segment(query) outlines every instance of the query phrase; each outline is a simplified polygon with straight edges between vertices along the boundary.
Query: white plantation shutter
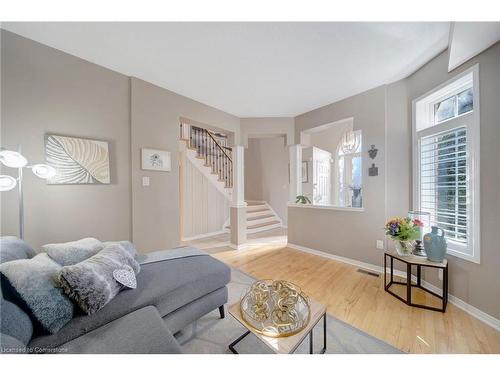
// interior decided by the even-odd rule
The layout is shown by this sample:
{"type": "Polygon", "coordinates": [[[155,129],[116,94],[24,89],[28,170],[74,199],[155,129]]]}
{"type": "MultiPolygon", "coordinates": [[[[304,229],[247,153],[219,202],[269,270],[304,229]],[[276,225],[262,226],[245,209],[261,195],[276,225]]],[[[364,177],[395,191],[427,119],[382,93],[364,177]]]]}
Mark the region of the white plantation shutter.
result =
{"type": "Polygon", "coordinates": [[[429,212],[431,216],[431,224],[439,227],[444,230],[447,238],[462,244],[467,244],[468,232],[468,220],[467,203],[469,195],[468,183],[467,148],[467,131],[465,126],[441,133],[421,138],[420,143],[420,209],[429,212]]]}
{"type": "Polygon", "coordinates": [[[444,232],[448,243],[447,254],[478,263],[480,259],[480,127],[478,66],[476,65],[435,89],[413,101],[414,120],[413,125],[413,166],[414,196],[413,209],[430,213],[431,225],[440,227],[444,232]]]}

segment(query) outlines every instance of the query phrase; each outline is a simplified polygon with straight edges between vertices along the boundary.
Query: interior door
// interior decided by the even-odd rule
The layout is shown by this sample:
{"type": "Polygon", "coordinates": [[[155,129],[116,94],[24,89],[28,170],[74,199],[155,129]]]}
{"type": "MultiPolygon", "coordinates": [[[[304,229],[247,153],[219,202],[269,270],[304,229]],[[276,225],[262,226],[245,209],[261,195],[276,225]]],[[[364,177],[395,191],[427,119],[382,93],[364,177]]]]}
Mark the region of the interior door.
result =
{"type": "Polygon", "coordinates": [[[313,194],[314,204],[327,205],[331,205],[331,153],[327,151],[317,148],[313,148],[313,194]]]}

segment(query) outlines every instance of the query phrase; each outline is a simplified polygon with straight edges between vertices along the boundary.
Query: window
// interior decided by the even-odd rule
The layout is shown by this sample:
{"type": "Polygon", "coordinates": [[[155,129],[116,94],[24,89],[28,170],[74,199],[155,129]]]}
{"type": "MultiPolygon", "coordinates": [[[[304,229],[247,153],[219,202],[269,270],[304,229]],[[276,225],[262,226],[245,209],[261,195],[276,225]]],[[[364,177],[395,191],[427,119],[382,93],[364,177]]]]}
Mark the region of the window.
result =
{"type": "Polygon", "coordinates": [[[338,206],[362,207],[362,197],[361,193],[362,181],[362,165],[361,155],[362,143],[361,130],[346,132],[347,136],[343,136],[337,147],[337,155],[338,165],[337,169],[338,191],[338,206]],[[353,139],[347,144],[353,146],[345,148],[345,143],[349,141],[349,137],[353,139]]]}
{"type": "Polygon", "coordinates": [[[413,134],[414,144],[414,209],[430,212],[431,225],[440,227],[444,231],[448,245],[448,254],[479,263],[479,127],[478,68],[475,66],[458,77],[413,102],[414,120],[414,130],[413,134]]]}
{"type": "Polygon", "coordinates": [[[435,123],[439,123],[458,116],[469,112],[473,110],[473,92],[472,88],[467,88],[467,89],[459,93],[434,104],[434,109],[435,123]]]}

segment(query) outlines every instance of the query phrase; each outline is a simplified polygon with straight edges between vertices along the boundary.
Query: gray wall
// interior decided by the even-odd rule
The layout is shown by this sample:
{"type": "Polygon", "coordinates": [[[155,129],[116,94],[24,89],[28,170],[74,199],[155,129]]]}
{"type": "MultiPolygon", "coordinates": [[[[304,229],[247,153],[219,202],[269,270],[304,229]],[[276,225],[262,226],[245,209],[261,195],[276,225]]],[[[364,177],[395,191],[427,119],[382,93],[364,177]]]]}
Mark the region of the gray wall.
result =
{"type": "Polygon", "coordinates": [[[179,199],[179,118],[184,117],[207,124],[215,124],[219,127],[235,133],[235,138],[239,140],[239,119],[233,116],[203,104],[138,79],[131,78],[131,110],[132,142],[131,146],[132,168],[132,200],[133,222],[133,241],[143,251],[149,251],[168,248],[178,245],[180,240],[179,199]],[[161,172],[141,171],[140,166],[140,152],[141,147],[165,149],[172,151],[172,171],[167,173],[161,172]],[[142,176],[150,176],[150,187],[142,187],[142,176]]]}
{"type": "Polygon", "coordinates": [[[333,104],[328,105],[296,117],[295,122],[295,139],[299,139],[301,131],[351,117],[354,118],[353,128],[362,130],[363,142],[362,146],[363,154],[363,212],[306,208],[288,207],[288,239],[290,243],[373,264],[380,264],[382,257],[381,251],[375,249],[376,239],[384,239],[383,225],[385,218],[385,170],[384,166],[385,142],[385,87],[380,87],[333,104]],[[375,177],[369,177],[367,168],[369,159],[366,152],[373,143],[380,150],[375,161],[379,168],[379,175],[375,177]]]}
{"type": "Polygon", "coordinates": [[[268,118],[244,118],[240,119],[241,129],[241,144],[247,147],[249,138],[257,138],[271,136],[285,136],[287,145],[294,145],[294,118],[290,117],[270,117],[268,118]]]}
{"type": "MultiPolygon", "coordinates": [[[[25,170],[25,236],[27,241],[36,247],[48,242],[72,240],[86,236],[93,236],[103,239],[131,239],[130,138],[129,97],[129,79],[125,76],[2,30],[1,35],[2,64],[1,145],[12,150],[22,143],[24,154],[31,163],[45,162],[44,147],[44,133],[53,133],[109,141],[111,170],[111,185],[47,185],[45,181],[34,176],[29,170],[25,170]]],[[[17,190],[1,193],[1,235],[18,235],[18,211],[17,190]]],[[[2,167],[2,173],[17,174],[13,169],[2,167]]]]}
{"type": "Polygon", "coordinates": [[[285,227],[287,224],[287,214],[288,192],[289,181],[288,180],[288,166],[289,156],[284,137],[274,137],[270,138],[248,138],[248,146],[245,150],[245,199],[250,200],[266,201],[281,218],[285,227]]]}
{"type": "MultiPolygon", "coordinates": [[[[500,259],[498,233],[500,222],[500,147],[500,43],[498,43],[470,61],[449,73],[447,72],[448,62],[447,52],[441,54],[405,80],[388,87],[388,119],[393,119],[388,124],[392,130],[398,128],[401,145],[392,145],[393,149],[388,149],[388,170],[400,170],[388,177],[388,186],[397,188],[388,195],[388,208],[396,214],[406,212],[407,206],[405,201],[411,199],[411,189],[404,192],[401,188],[407,185],[411,186],[411,168],[403,168],[411,164],[411,155],[402,149],[402,144],[411,142],[411,110],[412,100],[420,96],[475,64],[479,63],[480,97],[480,170],[481,174],[480,189],[481,263],[477,264],[448,255],[450,266],[450,293],[475,307],[495,317],[500,319],[500,299],[497,294],[500,289],[500,259]],[[406,98],[406,106],[400,106],[401,98],[406,98]],[[395,187],[399,181],[402,187],[395,187]],[[398,211],[398,202],[402,203],[398,211]],[[403,197],[400,201],[398,192],[403,197]]],[[[441,285],[435,273],[427,273],[424,278],[437,285],[441,285]]]]}
{"type": "MultiPolygon", "coordinates": [[[[350,123],[346,123],[342,124],[338,124],[324,130],[316,132],[309,133],[308,141],[310,146],[312,146],[320,148],[331,153],[333,158],[337,157],[338,145],[344,133],[348,130],[352,130],[352,127],[350,123]]],[[[304,145],[303,141],[300,143],[304,145]]],[[[303,136],[300,138],[304,138],[303,136]]]]}
{"type": "MultiPolygon", "coordinates": [[[[177,246],[180,240],[179,217],[179,118],[183,117],[229,130],[233,139],[240,139],[238,118],[195,101],[137,79],[128,77],[6,31],[1,29],[2,53],[2,81],[1,146],[12,149],[21,142],[25,155],[32,161],[44,162],[44,134],[48,132],[110,141],[111,185],[47,185],[27,171],[25,180],[26,240],[36,247],[48,242],[72,240],[86,236],[94,236],[101,239],[132,239],[141,252],[177,246]],[[140,151],[142,147],[165,149],[172,152],[172,172],[141,171],[140,166],[140,151]],[[142,176],[150,176],[150,187],[141,187],[142,176]]],[[[18,235],[17,191],[1,193],[2,235],[18,235]]],[[[3,168],[1,173],[13,173],[7,168],[3,168]]]]}

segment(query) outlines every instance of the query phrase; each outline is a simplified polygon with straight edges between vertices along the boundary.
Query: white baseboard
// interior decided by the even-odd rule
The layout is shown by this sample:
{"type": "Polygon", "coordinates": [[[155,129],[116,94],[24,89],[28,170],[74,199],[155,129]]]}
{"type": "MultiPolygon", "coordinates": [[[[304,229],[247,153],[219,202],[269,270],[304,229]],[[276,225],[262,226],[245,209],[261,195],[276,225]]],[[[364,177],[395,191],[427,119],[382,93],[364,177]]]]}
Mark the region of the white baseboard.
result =
{"type": "MultiPolygon", "coordinates": [[[[449,295],[449,302],[453,304],[457,307],[474,317],[488,325],[494,328],[498,331],[500,331],[500,320],[467,303],[459,298],[450,294],[449,295]]],[[[432,284],[422,280],[422,286],[438,294],[442,294],[442,289],[432,284]]]]}
{"type": "Polygon", "coordinates": [[[248,248],[249,244],[246,243],[238,245],[230,243],[229,242],[228,246],[236,250],[244,250],[248,248]]]}
{"type": "MultiPolygon", "coordinates": [[[[290,243],[288,243],[287,246],[294,249],[315,255],[349,264],[367,270],[382,274],[384,270],[383,267],[363,262],[349,258],[339,256],[327,253],[321,251],[290,243]]],[[[486,313],[458,298],[450,294],[449,293],[448,298],[449,302],[462,310],[500,332],[500,320],[486,313]]],[[[438,294],[442,293],[442,290],[434,285],[422,280],[422,286],[438,294]]],[[[394,270],[394,275],[404,278],[406,278],[406,273],[399,270],[394,270]]],[[[411,278],[415,281],[416,281],[415,275],[411,278]]]]}
{"type": "Polygon", "coordinates": [[[339,256],[327,253],[317,250],[309,248],[299,245],[288,243],[287,247],[298,250],[303,251],[315,255],[338,261],[349,264],[371,271],[378,273],[383,273],[383,267],[377,266],[372,264],[359,261],[349,258],[339,256]]]}
{"type": "Polygon", "coordinates": [[[194,240],[201,239],[218,235],[226,233],[224,232],[226,231],[222,230],[220,231],[219,231],[207,233],[202,234],[189,237],[182,238],[181,241],[190,241],[194,240]]]}

